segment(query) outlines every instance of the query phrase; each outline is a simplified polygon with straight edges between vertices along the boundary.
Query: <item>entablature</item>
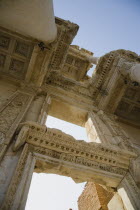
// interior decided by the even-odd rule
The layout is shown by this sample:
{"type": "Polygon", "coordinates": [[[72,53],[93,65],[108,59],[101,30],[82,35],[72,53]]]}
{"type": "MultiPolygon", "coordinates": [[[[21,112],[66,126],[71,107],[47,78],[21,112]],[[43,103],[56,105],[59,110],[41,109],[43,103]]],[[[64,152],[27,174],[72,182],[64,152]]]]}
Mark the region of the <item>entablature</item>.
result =
{"type": "MultiPolygon", "coordinates": [[[[130,160],[131,158],[135,158],[137,156],[132,152],[118,148],[120,147],[112,145],[109,147],[103,144],[93,143],[94,142],[88,143],[81,140],[76,140],[71,136],[57,129],[51,129],[32,122],[28,122],[21,125],[22,126],[19,133],[14,146],[14,151],[18,150],[23,144],[27,143],[31,147],[31,151],[35,153],[36,155],[39,154],[45,155],[44,158],[48,157],[49,158],[53,158],[53,162],[56,163],[61,160],[60,166],[67,168],[72,168],[77,167],[76,171],[72,170],[73,173],[67,174],[68,176],[75,177],[79,177],[78,182],[83,181],[91,180],[92,178],[98,182],[111,187],[116,187],[120,182],[127,172],[129,168],[130,160]],[[80,176],[83,174],[83,177],[80,176]]],[[[41,163],[40,161],[36,166],[36,170],[40,173],[40,168],[43,168],[44,172],[48,169],[43,165],[39,168],[37,168],[41,163]]],[[[66,175],[62,170],[62,175],[66,175]]],[[[58,171],[58,166],[56,168],[58,171]]],[[[55,171],[55,167],[53,168],[55,171]]]]}
{"type": "Polygon", "coordinates": [[[93,56],[93,53],[82,48],[80,50],[79,46],[74,45],[70,45],[69,48],[68,52],[64,66],[62,70],[62,74],[67,77],[77,81],[86,80],[88,79],[88,76],[86,75],[88,70],[92,67],[91,63],[87,60],[87,56],[93,56]]]}
{"type": "Polygon", "coordinates": [[[68,78],[62,75],[57,73],[58,72],[51,72],[51,73],[47,79],[46,81],[46,85],[49,85],[57,87],[67,91],[70,91],[80,96],[80,95],[86,98],[92,99],[92,93],[91,95],[89,88],[90,84],[87,80],[87,82],[78,82],[68,78]]]}
{"type": "Polygon", "coordinates": [[[120,117],[128,120],[133,123],[140,124],[140,88],[139,84],[135,81],[134,82],[128,73],[127,73],[130,68],[136,63],[140,63],[140,58],[137,54],[130,51],[122,50],[116,50],[118,51],[113,51],[100,58],[99,62],[96,68],[95,72],[93,76],[93,94],[96,105],[101,109],[106,111],[110,113],[114,113],[120,117]],[[122,72],[126,72],[125,74],[122,72]]]}

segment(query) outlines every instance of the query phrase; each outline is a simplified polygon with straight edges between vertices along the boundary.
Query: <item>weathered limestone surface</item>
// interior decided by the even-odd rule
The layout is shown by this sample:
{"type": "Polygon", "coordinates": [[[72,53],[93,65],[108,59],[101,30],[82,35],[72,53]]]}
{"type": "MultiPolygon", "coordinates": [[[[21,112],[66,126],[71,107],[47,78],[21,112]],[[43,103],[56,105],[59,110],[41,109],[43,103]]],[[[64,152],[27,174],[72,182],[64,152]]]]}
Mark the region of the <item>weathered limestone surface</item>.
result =
{"type": "Polygon", "coordinates": [[[85,209],[92,210],[97,210],[101,209],[105,210],[109,209],[107,207],[108,202],[110,201],[113,196],[113,193],[106,190],[101,186],[99,184],[91,183],[93,182],[88,182],[85,186],[85,188],[81,195],[80,196],[78,200],[78,206],[79,210],[87,210],[85,209]]]}
{"type": "Polygon", "coordinates": [[[15,156],[15,154],[12,150],[12,146],[10,146],[10,147],[6,153],[1,163],[0,170],[0,182],[1,186],[0,195],[0,202],[1,204],[3,200],[7,190],[10,183],[10,181],[12,177],[16,167],[16,163],[17,164],[20,152],[20,150],[15,156]]]}
{"type": "MultiPolygon", "coordinates": [[[[94,182],[110,190],[115,190],[118,194],[111,200],[109,205],[113,206],[115,201],[116,208],[121,208],[118,198],[119,195],[124,209],[131,210],[139,210],[140,204],[140,163],[139,159],[140,151],[140,88],[139,79],[135,80],[134,76],[139,77],[140,56],[132,52],[124,50],[119,50],[111,52],[103,56],[99,59],[94,59],[93,53],[70,44],[78,31],[78,25],[55,17],[55,27],[57,27],[57,37],[53,42],[44,44],[41,38],[35,39],[25,35],[26,33],[21,34],[0,26],[0,159],[1,163],[0,168],[0,209],[5,210],[9,210],[24,209],[33,172],[53,173],[71,177],[76,182],[94,182]],[[66,121],[85,127],[89,138],[89,143],[82,141],[77,141],[72,137],[56,129],[50,129],[44,125],[48,114],[66,121]],[[92,78],[87,77],[87,72],[92,65],[93,61],[99,60],[92,78]],[[134,75],[130,74],[132,67],[134,75]]],[[[102,196],[103,201],[106,198],[102,196]]]]}
{"type": "Polygon", "coordinates": [[[117,209],[121,210],[125,210],[125,206],[124,208],[123,203],[119,195],[117,194],[119,193],[115,193],[115,194],[111,200],[109,202],[107,206],[108,208],[108,210],[119,210],[117,209]]]}
{"type": "MultiPolygon", "coordinates": [[[[88,179],[92,179],[90,173],[91,170],[95,179],[103,184],[105,182],[107,186],[115,187],[118,181],[122,179],[128,169],[129,165],[129,161],[131,157],[136,156],[132,152],[124,151],[126,150],[121,150],[117,147],[113,146],[110,146],[110,149],[104,145],[101,146],[96,143],[87,143],[83,141],[77,141],[72,137],[56,129],[52,129],[33,123],[25,123],[20,132],[13,150],[16,150],[26,142],[35,146],[40,147],[46,152],[50,150],[50,154],[54,158],[56,154],[56,159],[64,161],[64,166],[67,175],[75,177],[75,174],[71,167],[71,171],[66,169],[65,162],[66,161],[73,163],[73,169],[77,165],[77,171],[76,176],[79,175],[79,180],[77,176],[77,183],[88,179]],[[54,157],[51,153],[52,149],[54,152],[54,157]],[[81,173],[79,170],[78,168],[81,168],[81,173]],[[87,171],[83,173],[84,169],[87,171]],[[107,156],[104,158],[104,154],[107,156]],[[105,179],[105,173],[107,177],[105,179]],[[101,178],[103,181],[102,183],[101,178]]],[[[47,165],[45,169],[45,162],[41,169],[42,172],[46,170],[47,172],[47,165]]],[[[55,172],[55,168],[51,171],[55,172]]],[[[64,174],[62,169],[62,174],[65,175],[65,171],[64,174]]],[[[38,168],[39,173],[41,171],[38,168]]]]}

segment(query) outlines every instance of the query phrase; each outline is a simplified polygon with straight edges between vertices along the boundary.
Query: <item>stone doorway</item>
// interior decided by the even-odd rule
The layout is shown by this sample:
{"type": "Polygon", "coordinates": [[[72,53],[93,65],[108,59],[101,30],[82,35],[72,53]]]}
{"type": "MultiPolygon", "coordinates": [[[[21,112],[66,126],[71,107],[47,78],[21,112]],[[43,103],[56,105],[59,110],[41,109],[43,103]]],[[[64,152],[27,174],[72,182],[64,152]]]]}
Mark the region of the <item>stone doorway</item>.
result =
{"type": "Polygon", "coordinates": [[[20,155],[11,181],[3,204],[2,209],[8,209],[9,207],[12,209],[24,209],[31,180],[34,169],[38,172],[59,174],[60,175],[71,177],[76,183],[89,181],[94,182],[111,187],[117,187],[120,182],[123,178],[127,171],[126,165],[129,164],[130,153],[125,152],[125,159],[123,159],[123,151],[112,147],[109,149],[105,146],[95,143],[87,143],[83,141],[77,141],[72,137],[56,129],[47,128],[36,123],[31,122],[23,124],[23,125],[19,133],[13,148],[15,151],[20,149],[20,155]],[[105,152],[106,154],[105,158],[104,156],[105,152]],[[112,159],[110,156],[112,153],[112,159]]]}
{"type": "Polygon", "coordinates": [[[44,210],[48,209],[55,210],[69,210],[70,208],[74,210],[78,210],[78,206],[77,202],[78,198],[84,189],[85,183],[79,183],[76,184],[71,178],[57,175],[53,174],[43,174],[33,173],[33,175],[27,200],[26,206],[25,210],[35,210],[39,209],[44,210]]]}

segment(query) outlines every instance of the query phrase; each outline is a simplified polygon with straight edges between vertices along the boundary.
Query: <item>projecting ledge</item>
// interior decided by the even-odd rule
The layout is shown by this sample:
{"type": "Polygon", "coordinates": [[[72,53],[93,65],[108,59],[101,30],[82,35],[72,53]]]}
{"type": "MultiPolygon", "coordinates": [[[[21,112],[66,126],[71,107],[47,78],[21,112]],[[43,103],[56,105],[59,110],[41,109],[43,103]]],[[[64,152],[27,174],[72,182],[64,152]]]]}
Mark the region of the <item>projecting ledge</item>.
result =
{"type": "Polygon", "coordinates": [[[35,1],[29,0],[13,0],[15,1],[7,0],[1,0],[0,3],[0,22],[1,26],[2,26],[16,32],[21,33],[30,37],[46,42],[52,42],[56,37],[57,33],[57,29],[55,23],[55,19],[53,9],[53,4],[52,0],[33,0],[35,1]]]}
{"type": "Polygon", "coordinates": [[[95,180],[97,183],[105,185],[111,187],[117,187],[128,171],[130,163],[130,159],[137,157],[134,153],[120,149],[114,145],[109,147],[103,144],[93,143],[88,143],[81,140],[77,141],[71,136],[57,129],[49,128],[33,122],[27,122],[21,124],[21,129],[19,126],[19,133],[16,140],[13,150],[16,151],[24,144],[28,145],[30,151],[35,155],[36,159],[43,160],[43,165],[40,161],[37,169],[41,163],[41,171],[46,173],[57,173],[66,176],[66,175],[72,177],[76,182],[91,181],[95,180]],[[48,171],[48,164],[46,166],[46,162],[49,162],[51,165],[51,170],[48,171]]]}

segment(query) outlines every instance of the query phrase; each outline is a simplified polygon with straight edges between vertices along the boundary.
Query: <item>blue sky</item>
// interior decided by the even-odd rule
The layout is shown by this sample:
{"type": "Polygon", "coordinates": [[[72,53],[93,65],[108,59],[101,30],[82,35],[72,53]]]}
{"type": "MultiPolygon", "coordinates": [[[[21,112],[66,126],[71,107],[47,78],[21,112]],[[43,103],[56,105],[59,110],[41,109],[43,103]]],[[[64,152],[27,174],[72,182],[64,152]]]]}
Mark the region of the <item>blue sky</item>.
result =
{"type": "Polygon", "coordinates": [[[64,19],[78,24],[80,27],[79,31],[73,42],[73,43],[85,48],[95,53],[95,56],[101,56],[106,53],[113,50],[120,49],[125,49],[129,50],[134,51],[140,55],[140,29],[139,25],[140,19],[140,0],[54,0],[54,9],[55,15],[64,19]]]}
{"type": "MultiPolygon", "coordinates": [[[[140,29],[139,25],[140,19],[140,1],[136,0],[54,0],[54,11],[55,15],[61,18],[78,24],[80,27],[79,31],[72,44],[78,45],[82,47],[95,53],[94,56],[101,56],[110,51],[120,49],[124,49],[133,51],[140,54],[140,29]]],[[[76,185],[73,181],[68,178],[53,175],[39,174],[35,174],[32,180],[32,184],[30,189],[30,193],[27,205],[25,210],[47,210],[45,209],[54,210],[69,210],[70,207],[74,210],[77,210],[77,199],[83,189],[84,184],[80,184],[76,185]]],[[[74,128],[69,127],[69,124],[62,122],[62,124],[59,122],[54,123],[50,117],[47,125],[50,127],[55,127],[60,129],[62,126],[65,132],[71,130],[74,136],[81,139],[83,138],[77,134],[81,133],[84,137],[83,129],[78,128],[78,130],[74,128]]]]}

